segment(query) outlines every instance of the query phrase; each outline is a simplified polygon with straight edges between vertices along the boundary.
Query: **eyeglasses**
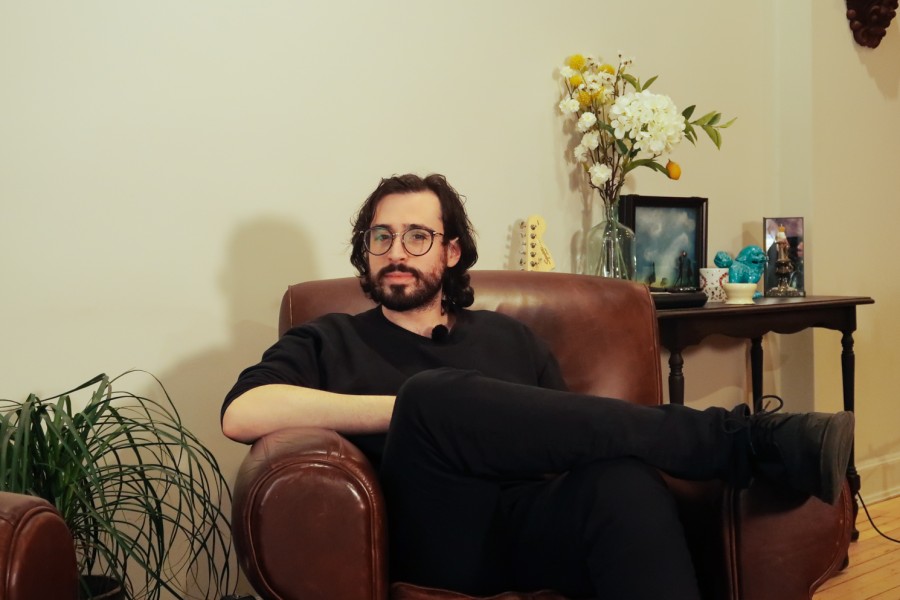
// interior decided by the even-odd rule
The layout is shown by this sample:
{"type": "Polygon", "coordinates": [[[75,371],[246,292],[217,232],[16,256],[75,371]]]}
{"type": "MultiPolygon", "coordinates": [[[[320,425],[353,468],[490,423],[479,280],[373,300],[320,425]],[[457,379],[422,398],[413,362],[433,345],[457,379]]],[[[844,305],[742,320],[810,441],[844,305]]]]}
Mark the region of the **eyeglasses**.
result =
{"type": "Polygon", "coordinates": [[[393,233],[388,227],[377,226],[366,230],[363,234],[363,242],[366,249],[370,254],[378,256],[385,254],[391,249],[395,238],[399,236],[403,247],[407,253],[413,256],[422,256],[430,250],[434,241],[434,236],[443,236],[443,233],[423,228],[412,228],[402,232],[393,233]]]}

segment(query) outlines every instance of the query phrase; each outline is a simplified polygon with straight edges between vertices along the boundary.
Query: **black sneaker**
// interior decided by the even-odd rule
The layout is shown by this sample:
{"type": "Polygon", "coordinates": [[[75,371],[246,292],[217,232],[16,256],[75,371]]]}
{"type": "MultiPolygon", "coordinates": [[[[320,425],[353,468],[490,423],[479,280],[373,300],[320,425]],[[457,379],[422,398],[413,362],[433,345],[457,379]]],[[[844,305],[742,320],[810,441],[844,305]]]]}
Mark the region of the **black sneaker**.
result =
{"type": "Polygon", "coordinates": [[[815,496],[828,503],[834,503],[840,495],[842,483],[845,479],[853,442],[854,428],[854,414],[845,411],[832,414],[822,413],[802,413],[798,414],[778,413],[784,402],[776,396],[765,396],[775,399],[779,404],[776,408],[759,412],[750,417],[750,434],[752,458],[756,470],[764,476],[794,489],[815,496]]]}

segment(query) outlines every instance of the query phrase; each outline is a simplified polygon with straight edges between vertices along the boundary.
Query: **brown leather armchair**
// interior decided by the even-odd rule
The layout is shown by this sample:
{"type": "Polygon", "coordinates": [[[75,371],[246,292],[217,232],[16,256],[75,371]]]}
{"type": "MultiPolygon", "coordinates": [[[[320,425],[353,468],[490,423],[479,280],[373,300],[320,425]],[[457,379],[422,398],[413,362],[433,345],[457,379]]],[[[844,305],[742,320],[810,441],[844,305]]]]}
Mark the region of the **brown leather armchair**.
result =
{"type": "Polygon", "coordinates": [[[73,539],[63,519],[52,505],[41,498],[5,492],[0,492],[0,600],[28,600],[43,599],[76,600],[78,593],[78,577],[74,544],[73,539]]]}
{"type": "MultiPolygon", "coordinates": [[[[384,502],[375,473],[360,451],[335,432],[307,427],[276,432],[256,441],[240,468],[234,490],[233,531],[241,567],[259,594],[268,599],[337,600],[409,600],[470,598],[461,594],[418,587],[387,580],[387,536],[384,502]]],[[[848,487],[834,506],[758,482],[742,492],[718,482],[691,482],[666,478],[678,501],[704,596],[711,600],[809,600],[814,590],[838,569],[846,556],[850,535],[851,504],[848,487]]],[[[552,347],[571,390],[621,398],[648,406],[662,402],[660,353],[654,305],[646,287],[628,282],[569,274],[503,271],[472,271],[472,283],[477,295],[474,308],[496,310],[524,321],[552,347]]],[[[353,277],[296,284],[283,295],[279,333],[328,312],[357,313],[372,306],[353,277]]],[[[565,600],[557,593],[547,591],[529,594],[509,593],[494,598],[506,600],[565,600]]]]}

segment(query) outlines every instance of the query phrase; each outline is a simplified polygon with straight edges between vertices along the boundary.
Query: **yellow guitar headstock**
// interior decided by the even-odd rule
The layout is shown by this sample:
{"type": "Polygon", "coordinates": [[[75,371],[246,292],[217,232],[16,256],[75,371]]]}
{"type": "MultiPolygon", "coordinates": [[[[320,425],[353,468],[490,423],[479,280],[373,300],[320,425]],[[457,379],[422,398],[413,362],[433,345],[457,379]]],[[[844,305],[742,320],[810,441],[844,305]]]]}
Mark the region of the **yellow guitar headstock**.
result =
{"type": "Polygon", "coordinates": [[[542,237],[547,227],[544,218],[539,215],[531,215],[526,220],[521,222],[520,227],[522,238],[522,250],[523,256],[519,262],[525,271],[552,271],[555,267],[555,263],[549,250],[545,244],[542,237]]]}

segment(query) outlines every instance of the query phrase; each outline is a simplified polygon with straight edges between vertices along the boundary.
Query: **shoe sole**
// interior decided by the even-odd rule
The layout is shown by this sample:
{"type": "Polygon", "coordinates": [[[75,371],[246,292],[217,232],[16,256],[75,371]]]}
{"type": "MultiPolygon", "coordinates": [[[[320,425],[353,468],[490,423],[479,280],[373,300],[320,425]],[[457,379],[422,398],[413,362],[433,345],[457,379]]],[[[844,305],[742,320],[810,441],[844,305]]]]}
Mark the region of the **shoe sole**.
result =
{"type": "Polygon", "coordinates": [[[834,414],[828,421],[823,435],[820,458],[820,468],[822,488],[817,496],[827,503],[832,504],[839,498],[843,482],[846,478],[850,456],[853,446],[855,419],[853,413],[845,411],[834,414]]]}

